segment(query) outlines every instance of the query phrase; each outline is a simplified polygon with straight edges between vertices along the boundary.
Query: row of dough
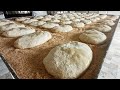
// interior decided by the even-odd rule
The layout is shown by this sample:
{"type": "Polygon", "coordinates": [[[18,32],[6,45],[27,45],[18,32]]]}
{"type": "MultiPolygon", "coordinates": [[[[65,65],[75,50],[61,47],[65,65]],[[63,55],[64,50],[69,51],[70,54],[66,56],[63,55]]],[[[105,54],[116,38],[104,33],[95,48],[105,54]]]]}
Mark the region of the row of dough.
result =
{"type": "MultiPolygon", "coordinates": [[[[81,28],[85,26],[85,23],[77,21],[78,22],[72,22],[72,25],[71,23],[68,23],[72,21],[67,21],[67,24],[64,24],[60,25],[62,24],[48,22],[42,21],[35,21],[32,19],[26,19],[28,20],[24,20],[32,23],[28,23],[32,26],[35,26],[39,27],[37,26],[44,28],[51,29],[52,32],[68,32],[72,30],[74,29],[72,28],[81,28]]],[[[106,19],[108,20],[103,21],[102,24],[105,24],[105,28],[106,26],[107,25],[112,26],[116,23],[112,22],[114,21],[119,18],[117,17],[119,16],[112,16],[108,18],[106,19]]],[[[27,17],[23,17],[15,19],[17,20],[18,19],[19,20],[20,18],[20,20],[24,18],[24,19],[27,17]]],[[[111,28],[107,26],[109,29],[111,28]]],[[[41,17],[43,16],[38,16],[41,17]]],[[[103,16],[102,14],[101,16],[103,16]]],[[[104,16],[106,16],[105,14],[104,16]]]]}
{"type": "MultiPolygon", "coordinates": [[[[14,24],[15,24],[15,27],[11,29],[10,28],[6,30],[7,29],[2,29],[7,31],[2,32],[2,35],[8,37],[18,37],[23,36],[23,37],[17,40],[15,46],[17,46],[17,48],[21,48],[21,49],[34,47],[41,44],[45,43],[47,41],[52,38],[52,35],[48,32],[41,32],[43,33],[39,32],[36,32],[36,30],[32,28],[28,27],[23,27],[25,26],[20,27],[16,27],[17,24],[16,24],[14,23],[10,24],[6,24],[7,26],[9,25],[13,25],[14,27],[14,24]],[[35,34],[32,34],[33,33],[35,34]]],[[[102,33],[95,30],[86,30],[84,33],[80,34],[80,40],[84,42],[87,42],[93,44],[99,44],[105,41],[103,40],[106,40],[106,36],[102,33]]],[[[64,29],[67,30],[67,28],[64,29]]]]}
{"type": "Polygon", "coordinates": [[[37,26],[45,28],[52,28],[54,27],[62,24],[63,25],[71,25],[72,27],[79,28],[83,27],[87,24],[92,24],[90,23],[95,22],[101,19],[104,19],[108,16],[106,15],[100,15],[99,17],[99,14],[94,14],[96,15],[92,14],[94,15],[91,14],[90,15],[89,14],[87,15],[86,14],[86,18],[84,13],[83,16],[80,16],[76,17],[76,16],[73,12],[73,16],[71,16],[72,12],[71,14],[69,13],[66,14],[58,15],[51,16],[53,15],[47,15],[43,17],[44,16],[38,16],[31,19],[32,18],[22,17],[14,19],[17,21],[20,21],[25,24],[28,24],[33,26],[37,26]],[[69,18],[69,16],[72,17],[74,18],[69,18]],[[86,19],[88,18],[88,15],[90,19],[86,19]],[[68,18],[67,16],[68,14],[68,18]],[[93,16],[90,16],[91,15],[92,15],[93,16]],[[91,19],[90,17],[92,17],[91,19]],[[58,18],[59,17],[61,18],[58,18]]]}
{"type": "MultiPolygon", "coordinates": [[[[87,42],[93,44],[99,44],[105,41],[106,39],[106,37],[103,33],[99,32],[98,32],[99,31],[106,32],[110,31],[111,29],[112,28],[106,25],[101,25],[100,23],[100,25],[95,28],[95,26],[94,29],[97,29],[95,30],[88,30],[81,34],[80,35],[80,40],[84,42],[87,42]],[[97,30],[99,30],[97,31],[96,30],[97,30]]],[[[14,29],[12,26],[12,29],[8,29],[2,33],[3,36],[10,37],[17,37],[25,35],[30,34],[35,32],[35,29],[28,27],[23,27],[25,26],[20,27],[16,27],[16,25],[15,23],[13,23],[11,24],[6,24],[9,25],[13,25],[14,27],[14,24],[15,24],[15,25],[14,29]]],[[[27,46],[25,47],[22,48],[31,48],[27,46]]],[[[66,28],[63,29],[68,30],[70,29],[67,29],[67,25],[66,28]]],[[[5,30],[4,28],[3,30],[5,30]]],[[[46,37],[47,39],[47,36],[46,37]]],[[[39,38],[38,39],[39,41],[39,38]]]]}

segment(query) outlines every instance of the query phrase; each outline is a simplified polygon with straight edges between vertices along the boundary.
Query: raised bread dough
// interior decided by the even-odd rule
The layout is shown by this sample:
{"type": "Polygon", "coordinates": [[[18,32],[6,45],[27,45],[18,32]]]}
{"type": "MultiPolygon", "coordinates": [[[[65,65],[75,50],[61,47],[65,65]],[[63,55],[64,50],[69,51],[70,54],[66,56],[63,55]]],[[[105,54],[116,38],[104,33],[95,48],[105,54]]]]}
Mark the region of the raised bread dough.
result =
{"type": "Polygon", "coordinates": [[[76,28],[81,28],[85,26],[85,24],[81,22],[76,22],[72,23],[72,26],[76,28]]]}
{"type": "Polygon", "coordinates": [[[51,50],[45,58],[44,57],[43,63],[45,67],[49,74],[53,75],[55,78],[60,79],[74,79],[79,77],[89,66],[92,60],[93,54],[91,49],[87,44],[75,41],[71,41],[73,42],[70,42],[57,46],[51,50]]]}
{"type": "Polygon", "coordinates": [[[17,27],[19,28],[15,28],[11,29],[8,31],[3,32],[2,35],[8,37],[17,37],[25,35],[30,34],[35,32],[35,29],[23,27],[17,27]]]}
{"type": "Polygon", "coordinates": [[[97,21],[101,19],[99,17],[95,17],[95,18],[97,21]]]}
{"type": "Polygon", "coordinates": [[[21,23],[27,24],[31,23],[35,21],[39,21],[36,19],[29,19],[25,20],[21,23]]]}
{"type": "Polygon", "coordinates": [[[68,25],[72,23],[72,21],[66,20],[62,21],[61,20],[60,24],[67,25],[68,23],[68,25]]]}
{"type": "Polygon", "coordinates": [[[42,21],[50,21],[52,19],[49,17],[45,17],[40,20],[42,21]]]}
{"type": "Polygon", "coordinates": [[[56,26],[59,26],[59,24],[53,23],[46,23],[41,26],[44,28],[50,29],[56,26]]]}
{"type": "Polygon", "coordinates": [[[37,32],[23,36],[15,41],[14,46],[17,48],[23,49],[27,48],[31,48],[42,44],[46,42],[52,38],[52,37],[51,33],[50,33],[46,31],[40,31],[42,32],[37,32]]]}
{"type": "Polygon", "coordinates": [[[55,23],[59,23],[60,21],[60,20],[53,18],[50,20],[50,22],[55,23]]]}
{"type": "Polygon", "coordinates": [[[54,18],[57,19],[61,19],[61,15],[56,14],[55,16],[54,14],[54,18]]]}
{"type": "Polygon", "coordinates": [[[7,25],[5,24],[15,23],[15,22],[8,20],[0,20],[0,26],[7,25]]]}
{"type": "Polygon", "coordinates": [[[25,27],[25,25],[24,24],[20,24],[10,23],[11,24],[7,24],[0,27],[0,32],[7,31],[13,28],[21,27],[25,27]]]}
{"type": "Polygon", "coordinates": [[[106,15],[100,15],[99,18],[104,19],[108,16],[106,15]]]}
{"type": "Polygon", "coordinates": [[[80,19],[74,19],[70,21],[76,22],[80,22],[80,19]]]}
{"type": "Polygon", "coordinates": [[[67,17],[71,20],[76,19],[74,18],[76,17],[72,16],[67,17]]]}
{"type": "Polygon", "coordinates": [[[93,23],[89,20],[82,20],[83,23],[88,24],[90,24],[93,23]]]}
{"type": "Polygon", "coordinates": [[[97,19],[95,18],[91,18],[90,21],[95,22],[97,22],[97,19]]]}
{"type": "Polygon", "coordinates": [[[79,37],[80,41],[87,43],[94,44],[99,44],[103,43],[106,39],[107,38],[105,34],[99,31],[92,29],[94,30],[86,30],[85,32],[81,33],[79,37]]]}
{"type": "Polygon", "coordinates": [[[116,24],[111,20],[105,20],[103,23],[107,25],[112,26],[116,24]]]}
{"type": "Polygon", "coordinates": [[[107,25],[101,25],[103,24],[100,25],[95,27],[96,30],[103,32],[108,32],[112,30],[112,28],[111,27],[107,25]]]}
{"type": "Polygon", "coordinates": [[[61,18],[60,21],[70,21],[70,19],[68,18],[61,18]]]}
{"type": "Polygon", "coordinates": [[[54,18],[54,16],[52,15],[45,15],[44,18],[54,18]]]}
{"type": "Polygon", "coordinates": [[[35,26],[40,26],[46,23],[47,22],[41,21],[35,21],[31,23],[28,25],[35,26]]]}
{"type": "Polygon", "coordinates": [[[18,21],[22,21],[30,19],[31,18],[25,17],[19,17],[14,20],[18,21]]]}
{"type": "Polygon", "coordinates": [[[73,28],[69,25],[59,25],[61,26],[57,26],[52,29],[53,32],[69,32],[73,30],[73,28]]]}
{"type": "Polygon", "coordinates": [[[120,17],[116,15],[113,16],[112,17],[111,15],[110,20],[115,21],[120,17]]]}
{"type": "Polygon", "coordinates": [[[44,18],[43,16],[38,16],[34,17],[34,19],[40,20],[44,18]]]}

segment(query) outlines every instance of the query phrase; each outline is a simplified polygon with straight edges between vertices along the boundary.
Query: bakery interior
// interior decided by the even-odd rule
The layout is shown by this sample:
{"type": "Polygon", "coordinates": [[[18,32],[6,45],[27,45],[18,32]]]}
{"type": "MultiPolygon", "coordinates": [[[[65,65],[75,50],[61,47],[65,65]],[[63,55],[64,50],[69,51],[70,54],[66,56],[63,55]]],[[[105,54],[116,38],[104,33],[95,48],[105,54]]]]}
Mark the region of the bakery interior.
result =
{"type": "Polygon", "coordinates": [[[120,46],[119,48],[120,42],[120,25],[119,21],[120,17],[120,11],[0,11],[0,79],[120,79],[120,46]]]}

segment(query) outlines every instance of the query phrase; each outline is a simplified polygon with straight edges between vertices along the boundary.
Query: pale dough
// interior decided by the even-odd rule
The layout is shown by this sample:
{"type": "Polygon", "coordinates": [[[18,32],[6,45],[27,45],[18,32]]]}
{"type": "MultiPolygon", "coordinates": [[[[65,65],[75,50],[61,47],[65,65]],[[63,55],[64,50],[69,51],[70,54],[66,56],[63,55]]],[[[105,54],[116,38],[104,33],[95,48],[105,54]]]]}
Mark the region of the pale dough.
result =
{"type": "Polygon", "coordinates": [[[55,78],[60,79],[74,79],[79,77],[89,66],[92,60],[93,54],[91,49],[87,44],[75,41],[71,41],[71,42],[66,43],[55,47],[51,50],[45,58],[44,57],[43,63],[48,73],[54,76],[55,78]]]}
{"type": "Polygon", "coordinates": [[[45,21],[35,21],[33,22],[28,25],[35,26],[40,26],[46,23],[45,21]]]}
{"type": "Polygon", "coordinates": [[[61,26],[57,26],[52,29],[53,32],[69,32],[73,30],[73,28],[69,25],[59,25],[61,26]]]}
{"type": "Polygon", "coordinates": [[[31,18],[25,17],[19,17],[14,20],[18,21],[22,21],[30,19],[31,18]]]}
{"type": "Polygon", "coordinates": [[[50,33],[46,31],[40,31],[42,32],[37,32],[27,35],[23,36],[15,41],[14,45],[15,47],[20,49],[31,48],[35,47],[39,45],[43,44],[52,38],[52,37],[51,33],[50,33]]]}
{"type": "Polygon", "coordinates": [[[3,32],[2,35],[8,37],[17,37],[25,35],[30,34],[35,32],[35,29],[23,27],[17,27],[19,28],[15,28],[11,29],[8,31],[3,32]]]}
{"type": "Polygon", "coordinates": [[[46,23],[41,26],[41,27],[45,28],[50,29],[56,26],[59,26],[59,24],[53,23],[46,23]]]}
{"type": "Polygon", "coordinates": [[[79,37],[80,41],[87,43],[94,44],[99,44],[103,43],[106,39],[107,38],[105,34],[99,31],[93,29],[91,30],[86,30],[85,32],[81,33],[79,37]]]}
{"type": "Polygon", "coordinates": [[[109,32],[113,29],[111,27],[107,25],[101,25],[103,24],[100,25],[95,27],[96,30],[103,32],[109,32]]]}

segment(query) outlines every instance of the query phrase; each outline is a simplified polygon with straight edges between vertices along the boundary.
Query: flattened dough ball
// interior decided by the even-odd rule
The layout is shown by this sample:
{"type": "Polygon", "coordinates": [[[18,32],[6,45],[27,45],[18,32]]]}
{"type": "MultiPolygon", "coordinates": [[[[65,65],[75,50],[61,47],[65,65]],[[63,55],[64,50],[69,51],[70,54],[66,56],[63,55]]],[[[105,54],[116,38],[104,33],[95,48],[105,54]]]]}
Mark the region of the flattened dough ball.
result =
{"type": "Polygon", "coordinates": [[[46,31],[40,31],[42,32],[37,32],[27,35],[23,36],[15,41],[14,45],[15,47],[20,49],[31,48],[42,44],[46,42],[52,38],[52,37],[51,33],[50,33],[46,31]]]}
{"type": "Polygon", "coordinates": [[[86,30],[85,32],[81,33],[79,37],[80,41],[87,43],[94,44],[99,44],[103,43],[106,39],[107,38],[105,34],[96,30],[86,30]]]}
{"type": "Polygon", "coordinates": [[[75,41],[73,41],[57,46],[50,51],[48,55],[44,58],[43,63],[45,67],[49,74],[53,75],[55,78],[64,79],[74,79],[79,77],[89,66],[92,60],[93,54],[91,49],[87,44],[75,41]]]}

